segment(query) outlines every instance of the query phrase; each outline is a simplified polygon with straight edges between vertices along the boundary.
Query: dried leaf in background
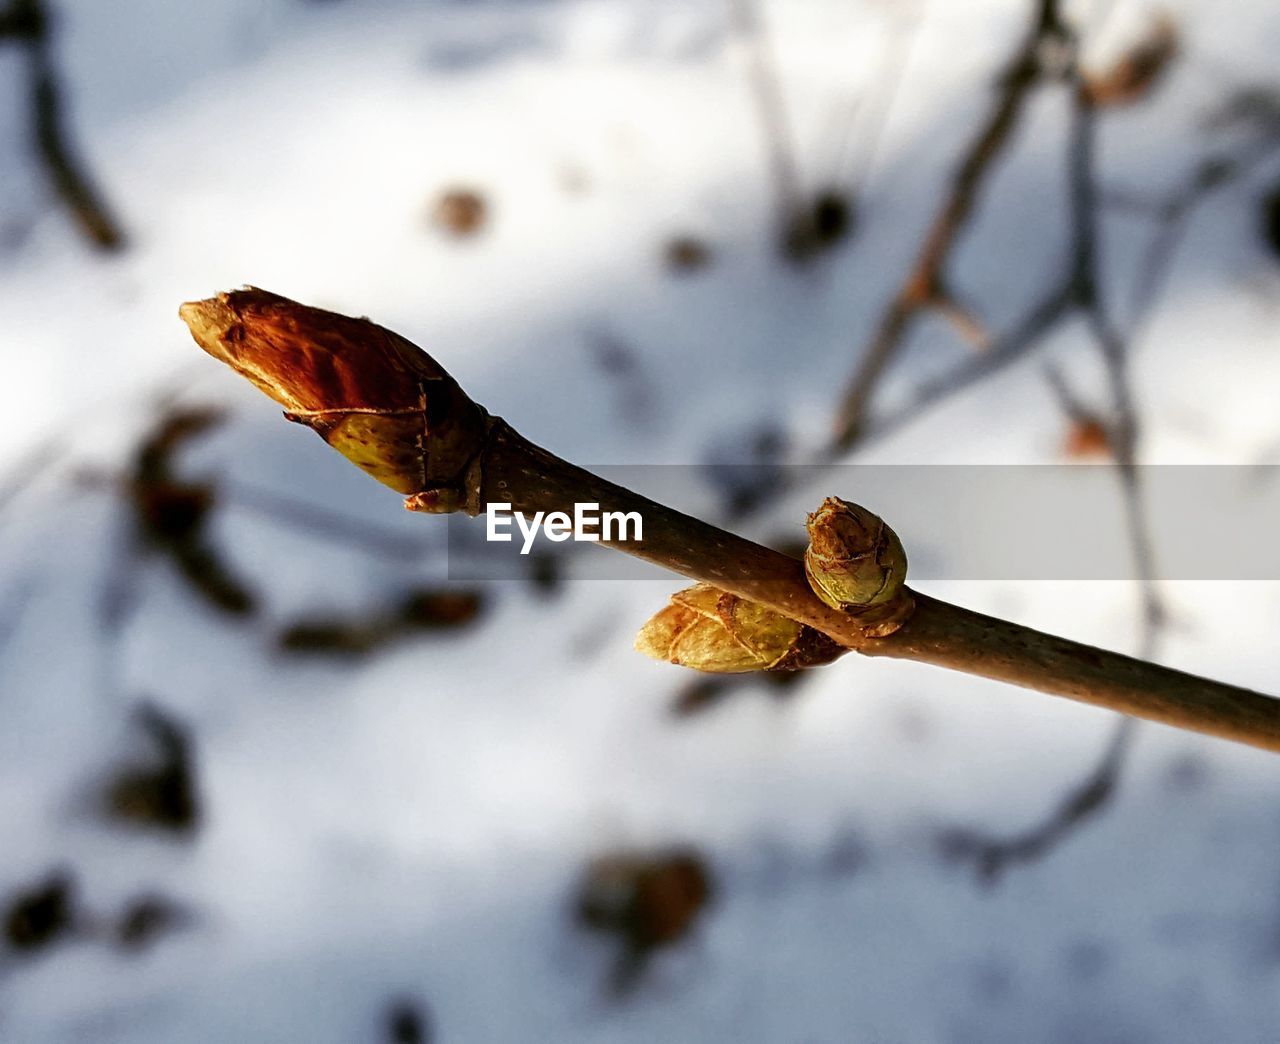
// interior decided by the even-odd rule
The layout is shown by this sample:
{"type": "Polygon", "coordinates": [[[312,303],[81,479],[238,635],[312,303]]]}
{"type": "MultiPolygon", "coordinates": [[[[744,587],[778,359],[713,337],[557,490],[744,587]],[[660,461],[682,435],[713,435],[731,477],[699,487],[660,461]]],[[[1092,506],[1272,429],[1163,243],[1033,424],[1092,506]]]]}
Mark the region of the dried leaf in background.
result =
{"type": "Polygon", "coordinates": [[[178,834],[189,834],[199,827],[202,811],[196,783],[192,742],[186,728],[160,706],[151,702],[143,702],[136,711],[136,719],[147,740],[150,749],[139,762],[121,769],[106,785],[107,810],[113,818],[178,834]]]}
{"type": "Polygon", "coordinates": [[[1142,100],[1161,82],[1180,49],[1180,37],[1176,25],[1170,16],[1162,12],[1155,19],[1147,35],[1104,72],[1085,76],[1082,88],[1089,101],[1097,107],[1120,106],[1133,104],[1142,100]]]}
{"type": "Polygon", "coordinates": [[[456,187],[445,190],[433,207],[432,218],[437,227],[456,238],[466,238],[476,235],[488,221],[488,206],[483,195],[478,190],[456,187]]]}
{"type": "Polygon", "coordinates": [[[678,943],[687,936],[713,896],[712,875],[705,859],[693,848],[679,848],[654,853],[616,852],[599,857],[590,864],[580,885],[577,903],[578,918],[585,927],[615,935],[623,946],[613,981],[618,990],[634,985],[650,955],[656,950],[678,943]]]}
{"type": "Polygon", "coordinates": [[[8,945],[16,951],[30,952],[40,949],[54,942],[72,927],[75,883],[69,871],[59,870],[52,873],[42,882],[12,898],[5,912],[4,925],[4,937],[8,945]]]}

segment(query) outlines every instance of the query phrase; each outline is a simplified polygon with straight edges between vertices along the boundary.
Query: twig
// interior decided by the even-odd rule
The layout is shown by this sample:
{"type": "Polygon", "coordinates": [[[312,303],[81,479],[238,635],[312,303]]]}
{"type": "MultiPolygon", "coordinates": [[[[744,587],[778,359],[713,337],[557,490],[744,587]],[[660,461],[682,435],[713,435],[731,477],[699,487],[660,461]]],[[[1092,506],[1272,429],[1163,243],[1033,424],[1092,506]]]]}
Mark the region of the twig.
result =
{"type": "MultiPolygon", "coordinates": [[[[996,338],[987,351],[964,360],[937,376],[919,383],[902,403],[877,414],[865,415],[854,440],[860,444],[896,431],[932,407],[1031,354],[1064,321],[1087,307],[1088,287],[1083,265],[1093,264],[1094,243],[1083,241],[1081,217],[1072,219],[1073,231],[1070,260],[1063,272],[1008,331],[996,338]]],[[[1186,225],[1196,207],[1280,149],[1280,138],[1266,135],[1233,157],[1212,156],[1204,160],[1172,198],[1157,208],[1159,222],[1147,246],[1130,301],[1126,339],[1135,337],[1154,305],[1186,225]]],[[[1077,103],[1068,148],[1069,164],[1079,159],[1081,134],[1091,133],[1092,111],[1084,112],[1077,103]]],[[[1085,206],[1095,214],[1102,204],[1095,191],[1085,206]]]]}
{"type": "Polygon", "coordinates": [[[57,195],[72,214],[89,240],[100,249],[114,252],[125,245],[124,236],[101,195],[70,147],[63,119],[61,87],[52,54],[51,22],[42,0],[10,0],[10,7],[0,17],[0,39],[8,37],[21,41],[28,51],[33,142],[36,152],[57,195]]]}
{"type": "Polygon", "coordinates": [[[945,830],[939,839],[943,854],[946,858],[971,862],[983,882],[993,886],[1010,866],[1040,859],[1064,841],[1082,824],[1102,810],[1114,796],[1124,759],[1132,740],[1133,719],[1123,718],[1118,724],[1098,764],[1084,781],[1070,790],[1061,802],[1044,821],[1011,837],[995,837],[970,828],[945,830]]]}
{"type": "Polygon", "coordinates": [[[1266,159],[1280,151],[1280,135],[1260,138],[1234,156],[1212,155],[1203,160],[1173,195],[1157,208],[1157,227],[1145,250],[1130,300],[1128,329],[1135,331],[1151,313],[1166,280],[1173,259],[1195,209],[1209,197],[1240,179],[1266,159]]]}
{"type": "Polygon", "coordinates": [[[431,552],[433,546],[385,527],[374,526],[363,520],[257,486],[237,481],[219,484],[219,492],[226,506],[245,510],[312,536],[345,546],[394,558],[410,560],[419,559],[431,552]]]}
{"type": "Polygon", "coordinates": [[[924,238],[924,243],[904,283],[882,317],[838,409],[833,445],[838,449],[848,448],[861,436],[869,404],[882,376],[905,342],[913,325],[925,312],[952,301],[945,270],[954,247],[970,219],[981,192],[997,160],[1003,154],[1028,98],[1041,81],[1041,54],[1048,41],[1062,35],[1056,0],[1038,0],[1031,28],[1000,79],[1000,90],[993,108],[968,147],[953,180],[952,187],[924,238]]]}
{"type": "Polygon", "coordinates": [[[934,378],[921,382],[903,404],[865,419],[851,436],[860,444],[888,435],[913,421],[930,408],[1003,369],[1032,350],[1071,313],[1076,292],[1068,278],[1052,287],[1033,303],[1009,331],[991,341],[985,351],[971,357],[934,378]]]}
{"type": "Polygon", "coordinates": [[[286,416],[311,427],[381,481],[408,495],[406,505],[415,510],[480,512],[487,503],[508,503],[517,512],[573,511],[575,503],[596,503],[602,511],[639,512],[644,521],[644,540],[602,543],[784,614],[865,655],[908,659],[1003,681],[1168,724],[1280,752],[1280,700],[1046,634],[913,592],[915,610],[901,627],[886,637],[870,637],[856,615],[830,608],[809,589],[802,563],[612,484],[531,443],[473,402],[435,361],[406,340],[370,322],[310,308],[261,290],[247,289],[184,305],[181,313],[201,347],[248,378],[287,409],[286,416]]]}
{"type": "Polygon", "coordinates": [[[1156,587],[1156,569],[1137,463],[1139,424],[1130,381],[1128,345],[1111,319],[1100,288],[1098,245],[1099,201],[1095,172],[1096,107],[1092,97],[1075,75],[1073,59],[1074,132],[1069,153],[1069,176],[1075,259],[1072,274],[1078,308],[1083,311],[1105,367],[1112,404],[1111,446],[1118,466],[1136,574],[1142,598],[1143,628],[1141,656],[1152,657],[1158,629],[1165,615],[1156,587]]]}

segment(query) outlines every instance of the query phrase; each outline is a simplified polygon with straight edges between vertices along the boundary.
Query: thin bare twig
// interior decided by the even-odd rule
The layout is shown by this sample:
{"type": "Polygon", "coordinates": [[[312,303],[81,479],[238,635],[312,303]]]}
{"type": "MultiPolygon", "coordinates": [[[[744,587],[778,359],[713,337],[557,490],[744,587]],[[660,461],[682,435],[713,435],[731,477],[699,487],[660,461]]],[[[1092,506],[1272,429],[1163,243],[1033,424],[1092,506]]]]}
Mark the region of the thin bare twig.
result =
{"type": "Polygon", "coordinates": [[[391,558],[410,560],[420,559],[432,550],[433,545],[416,538],[401,534],[387,527],[372,525],[367,521],[255,485],[236,481],[219,483],[218,491],[226,507],[242,509],[309,535],[354,549],[371,552],[391,558]]]}
{"type": "MultiPolygon", "coordinates": [[[[856,442],[860,444],[895,432],[935,406],[1033,353],[1060,324],[1079,313],[1089,289],[1081,265],[1092,257],[1092,245],[1081,241],[1079,221],[1075,219],[1070,261],[1060,278],[1054,281],[1007,332],[996,338],[985,352],[963,360],[937,376],[921,381],[902,403],[865,417],[856,442]]],[[[1156,301],[1190,217],[1213,193],[1247,174],[1280,149],[1280,136],[1265,136],[1232,157],[1214,156],[1205,159],[1168,201],[1157,207],[1157,225],[1144,253],[1130,301],[1126,339],[1133,340],[1148,317],[1156,301]]],[[[1075,137],[1081,133],[1078,126],[1068,147],[1068,154],[1079,155],[1075,137]]],[[[1102,202],[1095,189],[1088,207],[1099,211],[1102,202]]],[[[1077,111],[1074,121],[1093,120],[1093,114],[1083,115],[1077,111]]]]}
{"type": "Polygon", "coordinates": [[[1203,160],[1169,199],[1157,208],[1157,227],[1146,248],[1130,298],[1128,325],[1132,336],[1151,313],[1166,281],[1174,258],[1195,209],[1213,195],[1238,181],[1280,150],[1280,134],[1261,137],[1234,155],[1212,155],[1203,160]]]}
{"type": "Polygon", "coordinates": [[[114,251],[125,246],[124,236],[105,201],[70,145],[63,113],[63,91],[52,51],[52,22],[42,0],[11,0],[8,10],[0,15],[0,39],[7,37],[20,42],[27,49],[33,145],[54,191],[75,219],[86,237],[101,250],[114,251]]]}
{"type": "Polygon", "coordinates": [[[943,830],[938,843],[945,858],[973,864],[982,882],[993,886],[1011,866],[1041,859],[1077,831],[1082,824],[1095,817],[1114,797],[1124,759],[1131,745],[1134,721],[1127,717],[1119,722],[1098,764],[1084,781],[1070,789],[1055,809],[1040,823],[1009,837],[997,837],[978,830],[964,828],[943,830]]]}
{"type": "Polygon", "coordinates": [[[749,47],[748,80],[771,172],[778,238],[784,257],[798,263],[807,261],[838,244],[852,228],[853,210],[850,196],[834,184],[806,190],[801,175],[784,98],[765,25],[756,7],[756,0],[728,0],[733,23],[749,47]]]}
{"type": "Polygon", "coordinates": [[[1112,320],[1100,287],[1099,233],[1100,209],[1095,170],[1096,108],[1091,96],[1078,81],[1074,93],[1074,132],[1069,153],[1069,175],[1075,258],[1073,277],[1077,306],[1084,314],[1104,364],[1111,401],[1110,443],[1119,471],[1136,574],[1142,599],[1143,632],[1140,655],[1147,659],[1154,654],[1154,644],[1165,614],[1156,586],[1156,567],[1137,462],[1139,422],[1131,385],[1128,344],[1112,320]]]}
{"type": "Polygon", "coordinates": [[[921,250],[898,293],[885,311],[839,406],[832,444],[836,450],[847,449],[863,434],[866,412],[883,375],[906,341],[913,326],[924,313],[954,301],[946,270],[952,251],[966,227],[991,172],[1003,154],[1030,95],[1042,81],[1042,53],[1049,42],[1063,35],[1056,0],[1038,0],[1032,26],[1000,78],[1000,89],[992,109],[968,147],[954,177],[950,190],[927,232],[921,250]]]}
{"type": "Polygon", "coordinates": [[[1000,371],[1032,350],[1071,313],[1076,291],[1068,278],[1043,293],[1008,331],[992,340],[987,349],[933,378],[920,382],[905,402],[864,420],[858,430],[856,441],[860,444],[889,435],[915,420],[930,408],[1000,371]]]}

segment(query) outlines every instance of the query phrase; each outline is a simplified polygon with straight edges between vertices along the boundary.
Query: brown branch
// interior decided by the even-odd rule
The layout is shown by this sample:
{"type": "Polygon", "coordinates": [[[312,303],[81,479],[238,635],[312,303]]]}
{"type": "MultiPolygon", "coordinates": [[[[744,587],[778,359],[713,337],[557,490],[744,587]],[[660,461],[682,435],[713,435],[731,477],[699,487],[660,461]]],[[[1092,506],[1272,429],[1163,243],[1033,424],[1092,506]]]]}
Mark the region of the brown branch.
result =
{"type": "Polygon", "coordinates": [[[1063,34],[1054,0],[1041,0],[1036,6],[1031,30],[1020,44],[999,82],[1000,90],[993,107],[966,150],[948,194],[928,230],[919,254],[898,293],[885,311],[845,393],[838,411],[833,442],[836,449],[848,448],[861,436],[868,407],[883,375],[904,344],[914,324],[924,313],[950,301],[946,268],[952,252],[969,221],[985,183],[1006,148],[1028,99],[1042,81],[1041,54],[1047,43],[1063,34]]]}
{"type": "Polygon", "coordinates": [[[123,248],[125,240],[118,224],[70,145],[63,117],[62,90],[52,53],[51,22],[42,0],[11,0],[9,8],[0,17],[0,39],[7,37],[23,42],[28,52],[33,145],[56,194],[71,213],[88,239],[100,249],[111,251],[123,248]]]}
{"type": "Polygon", "coordinates": [[[1134,563],[1142,599],[1143,629],[1141,655],[1151,657],[1165,613],[1156,588],[1156,572],[1153,549],[1137,465],[1137,449],[1140,427],[1130,380],[1129,345],[1112,320],[1101,290],[1099,248],[1100,201],[1095,172],[1096,102],[1076,72],[1073,61],[1074,132],[1068,154],[1068,170],[1074,239],[1074,262],[1072,274],[1077,307],[1083,312],[1105,367],[1111,401],[1110,445],[1118,466],[1134,563]]]}
{"type": "Polygon", "coordinates": [[[407,495],[412,510],[480,512],[487,503],[506,503],[519,512],[572,511],[575,503],[597,503],[602,511],[639,512],[644,520],[644,540],[608,545],[765,606],[812,627],[849,649],[868,655],[908,659],[986,677],[1280,752],[1280,700],[1053,636],[915,593],[916,611],[888,637],[869,637],[857,617],[828,607],[809,588],[801,562],[690,517],[594,475],[533,444],[473,402],[435,361],[403,338],[369,322],[304,306],[261,290],[248,289],[185,305],[181,312],[198,344],[286,407],[286,416],[313,427],[325,440],[388,485],[407,495]]]}
{"type": "MultiPolygon", "coordinates": [[[[939,375],[918,383],[903,403],[869,417],[869,395],[860,425],[847,444],[834,446],[836,452],[893,433],[933,407],[1028,356],[1064,321],[1082,312],[1088,317],[1091,299],[1096,296],[1095,234],[1092,229],[1103,202],[1092,182],[1091,161],[1083,161],[1096,117],[1072,60],[1066,72],[1066,80],[1074,86],[1073,127],[1067,147],[1068,177],[1074,197],[1070,256],[1061,276],[1030,305],[1025,314],[982,353],[965,359],[939,375]]],[[[1157,225],[1145,249],[1131,297],[1124,337],[1132,341],[1152,310],[1186,226],[1195,210],[1215,193],[1242,178],[1276,153],[1280,137],[1276,123],[1257,119],[1262,124],[1258,138],[1231,155],[1213,155],[1203,160],[1174,194],[1154,208],[1157,225]]],[[[1126,193],[1118,201],[1132,205],[1132,193],[1126,193]]]]}
{"type": "Polygon", "coordinates": [[[1273,750],[1280,750],[1280,699],[1202,679],[1144,661],[1043,634],[1017,624],[992,618],[915,593],[917,608],[911,619],[894,636],[869,642],[857,652],[914,660],[999,680],[1110,709],[1149,720],[1232,739],[1273,750]]]}
{"type": "Polygon", "coordinates": [[[1031,352],[1072,313],[1076,294],[1071,278],[1066,278],[1045,291],[1006,332],[992,340],[986,349],[933,378],[920,382],[904,403],[880,414],[864,418],[854,436],[858,444],[886,436],[912,422],[929,409],[1002,370],[1031,352]]]}

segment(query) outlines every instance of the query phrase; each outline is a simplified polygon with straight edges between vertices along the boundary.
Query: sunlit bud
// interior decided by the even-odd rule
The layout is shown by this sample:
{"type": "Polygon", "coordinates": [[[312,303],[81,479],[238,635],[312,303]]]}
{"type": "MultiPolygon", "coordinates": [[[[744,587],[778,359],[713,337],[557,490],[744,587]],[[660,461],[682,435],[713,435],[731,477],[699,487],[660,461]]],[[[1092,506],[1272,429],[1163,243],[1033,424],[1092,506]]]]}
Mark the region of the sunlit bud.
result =
{"type": "Polygon", "coordinates": [[[181,306],[180,313],[198,344],[208,353],[227,364],[284,407],[288,419],[310,426],[329,444],[377,480],[405,495],[442,488],[462,490],[468,464],[484,442],[485,414],[429,355],[398,335],[363,318],[353,318],[310,307],[262,290],[247,288],[181,306]]]}
{"type": "Polygon", "coordinates": [[[804,556],[805,570],[811,586],[825,603],[842,611],[855,612],[892,602],[903,588],[907,569],[906,555],[898,536],[879,517],[861,507],[829,496],[817,511],[808,517],[807,526],[810,542],[804,556]]]}
{"type": "Polygon", "coordinates": [[[741,673],[766,670],[794,670],[828,663],[847,651],[822,633],[758,604],[705,584],[698,584],[672,595],[671,604],[652,617],[641,629],[634,644],[637,650],[652,658],[712,673],[741,673]]]}

